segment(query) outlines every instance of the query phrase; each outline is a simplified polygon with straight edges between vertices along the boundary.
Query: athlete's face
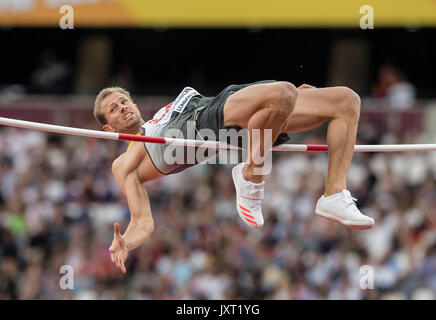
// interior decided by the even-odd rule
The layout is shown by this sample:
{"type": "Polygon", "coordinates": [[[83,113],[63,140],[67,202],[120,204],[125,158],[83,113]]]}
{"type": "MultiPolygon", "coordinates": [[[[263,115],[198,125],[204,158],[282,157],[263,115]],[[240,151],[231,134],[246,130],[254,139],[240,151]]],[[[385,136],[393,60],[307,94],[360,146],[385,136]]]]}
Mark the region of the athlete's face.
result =
{"type": "Polygon", "coordinates": [[[103,126],[104,131],[126,133],[136,133],[139,129],[142,123],[141,115],[138,106],[131,101],[127,96],[120,92],[114,92],[101,101],[101,109],[108,123],[103,126]]]}

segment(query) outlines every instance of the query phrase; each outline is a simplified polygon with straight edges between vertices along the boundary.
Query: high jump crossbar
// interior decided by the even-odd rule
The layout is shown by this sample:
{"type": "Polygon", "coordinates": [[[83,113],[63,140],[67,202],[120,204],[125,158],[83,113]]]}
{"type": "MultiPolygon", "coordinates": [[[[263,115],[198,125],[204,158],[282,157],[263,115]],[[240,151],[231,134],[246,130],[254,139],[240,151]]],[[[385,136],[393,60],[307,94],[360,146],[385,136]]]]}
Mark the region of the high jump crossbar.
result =
{"type": "MultiPolygon", "coordinates": [[[[230,145],[222,141],[216,141],[181,139],[161,137],[142,136],[138,135],[109,132],[85,129],[63,126],[34,122],[0,117],[0,125],[10,126],[14,127],[35,130],[63,134],[80,136],[103,139],[131,141],[179,146],[184,146],[223,149],[242,149],[236,146],[230,145]]],[[[389,145],[355,145],[355,152],[393,152],[428,151],[432,151],[436,150],[436,144],[393,144],[389,145]]],[[[288,144],[282,144],[277,146],[271,147],[273,151],[320,152],[324,152],[328,151],[328,145],[322,145],[288,144]]]]}

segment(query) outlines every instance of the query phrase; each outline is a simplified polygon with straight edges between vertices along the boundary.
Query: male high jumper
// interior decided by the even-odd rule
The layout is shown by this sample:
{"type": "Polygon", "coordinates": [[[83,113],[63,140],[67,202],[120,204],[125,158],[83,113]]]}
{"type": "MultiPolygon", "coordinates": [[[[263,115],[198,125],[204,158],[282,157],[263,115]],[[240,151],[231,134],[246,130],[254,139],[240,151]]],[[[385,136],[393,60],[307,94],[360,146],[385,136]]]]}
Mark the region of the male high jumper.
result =
{"type": "MultiPolygon", "coordinates": [[[[360,97],[348,87],[337,87],[317,88],[304,84],[297,88],[289,82],[266,80],[248,84],[228,86],[215,97],[205,97],[192,88],[186,87],[173,102],[162,108],[147,122],[142,119],[138,106],[133,102],[128,91],[118,87],[105,88],[95,97],[94,116],[105,131],[163,137],[169,129],[178,129],[186,133],[187,121],[194,121],[196,130],[211,128],[218,138],[220,129],[237,128],[246,130],[251,138],[255,128],[260,134],[260,139],[250,139],[247,162],[237,164],[231,171],[236,191],[236,205],[239,216],[249,227],[260,228],[264,223],[261,207],[264,191],[263,175],[258,172],[265,164],[254,159],[255,152],[269,152],[268,147],[264,145],[263,133],[269,129],[275,146],[289,139],[286,133],[310,130],[329,120],[327,139],[329,154],[327,179],[324,193],[317,202],[315,210],[316,214],[354,229],[370,229],[374,224],[374,220],[359,211],[347,187],[347,176],[354,151],[360,110],[360,97]]],[[[193,165],[191,164],[167,163],[164,156],[166,145],[131,142],[126,152],[113,161],[112,171],[117,182],[127,200],[131,216],[129,224],[124,234],[120,234],[119,223],[114,223],[114,239],[110,248],[111,260],[124,274],[126,271],[124,263],[129,251],[141,245],[154,230],[154,225],[148,195],[142,183],[170,174],[175,174],[193,165]]]]}

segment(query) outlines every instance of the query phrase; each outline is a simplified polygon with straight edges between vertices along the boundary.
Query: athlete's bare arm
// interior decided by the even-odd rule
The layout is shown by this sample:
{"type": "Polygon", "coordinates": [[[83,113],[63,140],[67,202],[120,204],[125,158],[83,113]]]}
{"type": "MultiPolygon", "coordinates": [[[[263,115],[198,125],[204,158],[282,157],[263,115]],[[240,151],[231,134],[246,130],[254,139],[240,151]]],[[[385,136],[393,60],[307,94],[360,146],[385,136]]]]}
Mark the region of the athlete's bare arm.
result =
{"type": "Polygon", "coordinates": [[[129,150],[121,155],[113,162],[112,171],[116,180],[124,195],[126,196],[131,216],[129,224],[124,234],[120,234],[119,226],[116,222],[114,226],[114,239],[110,248],[112,262],[126,274],[124,263],[127,257],[128,251],[135,249],[143,243],[150,235],[154,230],[154,225],[148,196],[143,184],[146,181],[154,178],[153,169],[146,151],[142,143],[133,143],[129,150]]]}

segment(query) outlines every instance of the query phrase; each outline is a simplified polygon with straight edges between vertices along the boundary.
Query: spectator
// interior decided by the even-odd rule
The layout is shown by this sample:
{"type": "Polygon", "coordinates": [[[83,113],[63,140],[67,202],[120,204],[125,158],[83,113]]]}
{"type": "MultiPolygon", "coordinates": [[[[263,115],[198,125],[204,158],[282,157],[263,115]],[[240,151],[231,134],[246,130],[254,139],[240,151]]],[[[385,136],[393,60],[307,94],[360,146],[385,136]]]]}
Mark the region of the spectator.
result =
{"type": "Polygon", "coordinates": [[[373,96],[378,99],[382,100],[384,104],[393,109],[403,110],[412,108],[415,106],[416,94],[416,90],[412,83],[409,82],[402,71],[390,64],[382,64],[378,70],[377,79],[372,88],[373,96]]]}

